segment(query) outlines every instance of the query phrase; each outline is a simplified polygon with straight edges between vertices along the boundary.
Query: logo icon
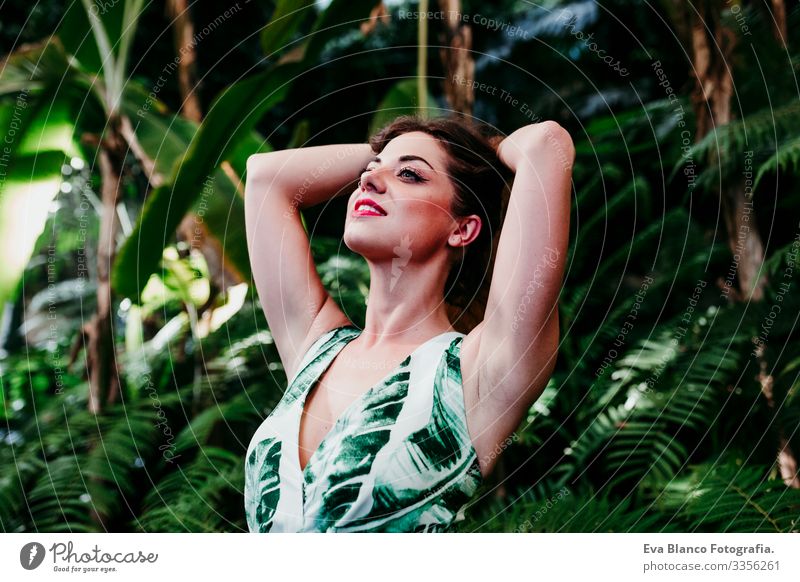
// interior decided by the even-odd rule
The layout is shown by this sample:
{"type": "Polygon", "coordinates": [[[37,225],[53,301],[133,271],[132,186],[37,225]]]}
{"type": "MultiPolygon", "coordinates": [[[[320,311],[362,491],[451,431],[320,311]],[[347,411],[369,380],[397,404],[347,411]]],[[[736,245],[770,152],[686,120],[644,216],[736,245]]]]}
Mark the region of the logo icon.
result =
{"type": "Polygon", "coordinates": [[[45,549],[43,545],[37,542],[30,542],[23,546],[20,552],[20,562],[23,568],[27,570],[32,570],[38,567],[43,561],[45,557],[45,549]]]}
{"type": "Polygon", "coordinates": [[[390,282],[390,291],[392,291],[403,272],[403,268],[407,265],[412,255],[411,244],[412,241],[407,233],[402,238],[399,245],[393,247],[393,251],[396,257],[392,259],[392,274],[390,282]]]}

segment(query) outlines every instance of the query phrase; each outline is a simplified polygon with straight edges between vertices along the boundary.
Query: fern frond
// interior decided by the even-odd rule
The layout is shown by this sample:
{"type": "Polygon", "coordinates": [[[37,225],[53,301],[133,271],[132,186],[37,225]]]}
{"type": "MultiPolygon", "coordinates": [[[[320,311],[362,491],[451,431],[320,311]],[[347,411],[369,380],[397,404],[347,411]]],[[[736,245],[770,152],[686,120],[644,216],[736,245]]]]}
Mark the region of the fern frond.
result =
{"type": "Polygon", "coordinates": [[[764,176],[769,173],[778,173],[778,171],[791,171],[797,173],[800,169],[800,137],[799,135],[779,143],[774,153],[767,160],[760,164],[756,176],[754,183],[753,188],[757,188],[764,176]]]}
{"type": "Polygon", "coordinates": [[[781,479],[770,479],[767,468],[743,465],[732,459],[696,466],[687,478],[670,482],[665,488],[661,505],[679,508],[681,515],[687,519],[693,531],[754,533],[763,532],[800,532],[800,491],[787,487],[781,479]]]}
{"type": "Polygon", "coordinates": [[[472,505],[465,510],[466,520],[457,524],[455,532],[463,532],[568,533],[679,531],[657,512],[644,507],[634,507],[631,498],[612,498],[607,492],[599,493],[589,490],[572,490],[566,486],[556,489],[532,488],[519,495],[503,499],[486,499],[472,505]]]}
{"type": "Polygon", "coordinates": [[[230,500],[242,500],[244,481],[244,456],[213,447],[206,447],[199,452],[198,456],[184,467],[180,465],[152,489],[145,498],[143,514],[137,519],[136,528],[142,531],[177,532],[205,532],[239,530],[244,530],[244,513],[243,502],[235,504],[236,510],[230,515],[220,512],[220,508],[231,507],[230,500]]]}

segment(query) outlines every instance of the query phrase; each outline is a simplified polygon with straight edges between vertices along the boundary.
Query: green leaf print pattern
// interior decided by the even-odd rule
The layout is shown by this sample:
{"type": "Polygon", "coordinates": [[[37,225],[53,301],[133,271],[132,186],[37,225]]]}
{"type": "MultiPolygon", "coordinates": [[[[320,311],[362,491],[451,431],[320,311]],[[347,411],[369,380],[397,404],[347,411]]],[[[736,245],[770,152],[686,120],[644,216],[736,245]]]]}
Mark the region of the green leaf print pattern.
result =
{"type": "Polygon", "coordinates": [[[450,331],[424,343],[387,376],[346,409],[301,470],[295,449],[303,399],[344,345],[361,333],[355,326],[343,326],[325,334],[309,348],[283,398],[253,437],[246,465],[245,509],[249,531],[308,531],[423,532],[446,531],[456,521],[463,519],[462,511],[483,482],[479,462],[467,430],[460,365],[460,345],[464,336],[450,331]],[[281,450],[282,438],[288,444],[281,450]]]}
{"type": "Polygon", "coordinates": [[[358,498],[366,479],[370,475],[375,457],[390,439],[391,432],[408,394],[409,371],[408,366],[411,360],[410,355],[401,363],[396,372],[383,383],[372,388],[365,394],[361,405],[352,409],[342,420],[344,425],[343,430],[335,430],[321,444],[318,457],[310,459],[304,477],[307,486],[313,484],[323,489],[322,506],[314,527],[324,531],[333,529],[358,498]],[[317,465],[316,460],[324,457],[325,450],[330,447],[337,452],[317,465]],[[318,470],[324,470],[324,474],[318,475],[318,470]]]}
{"type": "Polygon", "coordinates": [[[340,531],[382,531],[386,532],[433,531],[447,531],[443,524],[451,524],[458,517],[450,508],[462,507],[475,493],[482,481],[478,459],[472,447],[464,420],[459,359],[455,351],[459,349],[461,338],[452,343],[436,373],[431,416],[426,426],[408,436],[392,455],[374,483],[372,492],[373,504],[369,513],[352,522],[340,531]],[[420,473],[429,487],[418,487],[420,473]]]}
{"type": "Polygon", "coordinates": [[[347,326],[337,329],[335,333],[323,341],[324,335],[308,349],[307,354],[313,354],[311,360],[306,364],[302,360],[295,377],[291,382],[285,394],[274,410],[273,415],[283,414],[284,410],[293,405],[305,393],[308,388],[321,374],[328,364],[330,357],[330,350],[335,349],[337,345],[348,341],[360,333],[356,327],[347,326]]]}
{"type": "Polygon", "coordinates": [[[249,524],[251,531],[268,532],[272,526],[272,521],[280,496],[280,480],[279,467],[281,451],[281,441],[274,437],[270,437],[258,443],[248,457],[246,471],[248,499],[246,499],[246,514],[249,519],[255,518],[254,524],[249,524]]]}

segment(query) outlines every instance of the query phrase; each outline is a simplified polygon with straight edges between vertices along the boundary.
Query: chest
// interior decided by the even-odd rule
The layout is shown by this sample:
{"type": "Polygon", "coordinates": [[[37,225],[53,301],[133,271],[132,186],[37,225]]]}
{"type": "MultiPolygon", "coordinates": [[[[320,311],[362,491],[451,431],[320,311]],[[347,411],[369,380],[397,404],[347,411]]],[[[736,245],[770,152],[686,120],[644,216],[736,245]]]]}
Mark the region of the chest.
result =
{"type": "Polygon", "coordinates": [[[299,435],[299,457],[303,467],[336,423],[349,410],[358,404],[367,392],[385,383],[399,370],[404,360],[402,355],[392,353],[383,357],[372,354],[369,359],[352,355],[346,347],[333,360],[310,387],[302,405],[299,435]]]}
{"type": "Polygon", "coordinates": [[[311,417],[308,422],[311,427],[318,426],[322,429],[329,428],[344,411],[373,387],[381,382],[400,362],[388,358],[367,360],[350,356],[343,352],[334,360],[311,387],[307,395],[303,409],[304,413],[311,417]]]}

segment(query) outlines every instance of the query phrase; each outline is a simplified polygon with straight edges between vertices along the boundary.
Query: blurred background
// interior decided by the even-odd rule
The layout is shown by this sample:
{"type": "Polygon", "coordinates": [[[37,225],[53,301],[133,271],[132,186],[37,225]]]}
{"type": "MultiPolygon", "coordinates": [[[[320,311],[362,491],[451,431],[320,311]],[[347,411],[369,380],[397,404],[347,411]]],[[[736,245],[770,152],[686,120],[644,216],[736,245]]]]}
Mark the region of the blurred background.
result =
{"type": "MultiPolygon", "coordinates": [[[[800,248],[800,112],[797,43],[786,33],[800,26],[800,9],[794,0],[465,1],[251,0],[212,2],[121,0],[2,0],[0,4],[0,372],[0,529],[4,531],[246,531],[243,503],[244,455],[251,436],[281,397],[287,381],[252,284],[244,232],[242,196],[248,155],[288,147],[366,141],[370,133],[403,112],[432,116],[458,111],[507,134],[523,125],[553,118],[569,130],[577,146],[567,275],[560,296],[561,343],[557,371],[519,429],[495,450],[500,463],[458,525],[459,531],[767,531],[797,531],[800,500],[797,459],[800,449],[798,252],[800,248]]],[[[362,324],[370,278],[365,262],[343,245],[344,198],[303,213],[322,282],[358,326],[362,324]]]]}

